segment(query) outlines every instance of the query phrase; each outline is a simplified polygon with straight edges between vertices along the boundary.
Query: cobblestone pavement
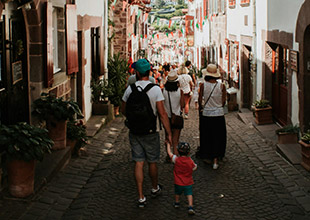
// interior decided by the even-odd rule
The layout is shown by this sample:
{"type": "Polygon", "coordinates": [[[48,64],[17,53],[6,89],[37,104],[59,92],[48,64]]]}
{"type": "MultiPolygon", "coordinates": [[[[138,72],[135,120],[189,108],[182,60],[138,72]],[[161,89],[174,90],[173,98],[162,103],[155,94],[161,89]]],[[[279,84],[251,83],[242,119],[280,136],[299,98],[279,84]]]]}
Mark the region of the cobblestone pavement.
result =
{"type": "MultiPolygon", "coordinates": [[[[162,143],[161,160],[159,167],[159,179],[164,188],[161,196],[154,199],[150,198],[150,180],[147,174],[147,167],[145,167],[145,174],[144,191],[148,199],[147,207],[143,209],[136,208],[137,194],[133,174],[134,164],[131,160],[130,149],[128,139],[128,130],[124,126],[122,118],[118,118],[112,123],[98,133],[87,147],[87,154],[79,158],[73,158],[65,169],[60,172],[36,197],[26,204],[9,200],[10,204],[16,202],[20,209],[15,212],[7,211],[0,214],[0,219],[132,219],[146,219],[150,220],[169,219],[218,219],[222,220],[235,219],[244,219],[248,220],[261,219],[292,219],[297,220],[310,219],[310,174],[298,166],[292,166],[277,154],[272,143],[262,137],[254,127],[246,125],[239,120],[236,113],[230,113],[226,115],[228,138],[227,152],[225,160],[221,162],[218,170],[213,170],[210,166],[193,156],[199,142],[197,116],[192,108],[189,119],[185,121],[185,128],[182,132],[180,140],[189,142],[192,147],[192,157],[198,165],[198,169],[194,174],[194,203],[196,212],[196,216],[188,216],[187,211],[186,198],[182,197],[180,209],[176,210],[172,207],[174,190],[173,183],[173,165],[165,162],[165,151],[162,143]]],[[[163,131],[161,131],[161,140],[163,144],[163,131]]]]}

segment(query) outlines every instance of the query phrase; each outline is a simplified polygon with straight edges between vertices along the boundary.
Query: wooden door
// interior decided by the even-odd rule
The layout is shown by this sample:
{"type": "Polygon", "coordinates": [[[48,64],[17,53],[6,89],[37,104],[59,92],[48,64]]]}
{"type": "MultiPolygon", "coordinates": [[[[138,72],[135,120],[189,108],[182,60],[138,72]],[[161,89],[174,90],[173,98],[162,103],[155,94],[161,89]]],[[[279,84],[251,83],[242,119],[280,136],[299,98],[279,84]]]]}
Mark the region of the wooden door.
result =
{"type": "Polygon", "coordinates": [[[310,24],[306,29],[304,37],[305,41],[304,42],[304,57],[300,59],[304,59],[304,66],[300,68],[304,68],[304,92],[303,90],[304,98],[303,108],[304,114],[303,112],[304,117],[303,122],[303,130],[306,131],[309,129],[310,129],[310,94],[309,90],[310,86],[310,24]]]}
{"type": "Polygon", "coordinates": [[[251,68],[250,57],[251,47],[243,45],[242,56],[242,100],[243,104],[242,107],[250,109],[252,105],[253,101],[253,82],[251,72],[251,68]]]}
{"type": "Polygon", "coordinates": [[[1,22],[1,43],[2,47],[1,54],[1,85],[1,91],[3,92],[1,96],[5,100],[1,103],[0,118],[1,122],[5,124],[12,124],[23,121],[28,123],[30,118],[29,113],[29,93],[28,80],[27,53],[25,24],[21,10],[9,10],[12,8],[8,7],[8,9],[3,11],[3,14],[1,22]]]}
{"type": "Polygon", "coordinates": [[[272,86],[272,99],[273,115],[278,122],[283,125],[287,125],[287,107],[288,109],[287,102],[288,95],[287,92],[287,85],[288,57],[288,50],[279,45],[272,53],[273,61],[273,68],[272,73],[273,71],[272,86]]]}

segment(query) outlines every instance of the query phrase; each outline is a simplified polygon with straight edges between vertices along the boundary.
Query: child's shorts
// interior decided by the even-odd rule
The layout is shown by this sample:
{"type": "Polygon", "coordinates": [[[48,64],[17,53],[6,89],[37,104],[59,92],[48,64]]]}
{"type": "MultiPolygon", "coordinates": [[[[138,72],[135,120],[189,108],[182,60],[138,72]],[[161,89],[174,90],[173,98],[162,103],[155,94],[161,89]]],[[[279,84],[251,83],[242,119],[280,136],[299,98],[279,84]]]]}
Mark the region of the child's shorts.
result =
{"type": "Polygon", "coordinates": [[[182,186],[175,184],[175,194],[177,195],[181,195],[184,191],[184,194],[185,196],[194,194],[192,192],[192,185],[186,186],[182,186]]]}

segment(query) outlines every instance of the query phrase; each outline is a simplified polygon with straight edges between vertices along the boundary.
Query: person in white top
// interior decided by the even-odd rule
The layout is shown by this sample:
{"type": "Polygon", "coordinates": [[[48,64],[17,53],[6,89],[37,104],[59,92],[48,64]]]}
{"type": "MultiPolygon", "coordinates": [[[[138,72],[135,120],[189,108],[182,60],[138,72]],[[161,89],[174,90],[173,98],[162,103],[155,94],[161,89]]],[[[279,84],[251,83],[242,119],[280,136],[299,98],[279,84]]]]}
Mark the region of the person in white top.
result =
{"type": "MultiPolygon", "coordinates": [[[[169,120],[171,120],[171,112],[176,115],[181,116],[181,109],[184,108],[184,98],[183,91],[179,88],[178,77],[176,70],[171,70],[167,77],[167,81],[165,85],[164,84],[163,95],[165,99],[164,102],[164,106],[166,111],[168,115],[169,120]]],[[[170,124],[171,125],[172,133],[172,139],[173,153],[177,155],[177,146],[179,142],[180,133],[183,126],[178,127],[170,124]]]]}
{"type": "Polygon", "coordinates": [[[189,105],[192,91],[193,85],[193,81],[189,74],[188,76],[189,71],[183,64],[178,70],[180,87],[184,94],[185,105],[184,108],[184,118],[187,119],[188,117],[189,109],[189,105]]]}
{"type": "Polygon", "coordinates": [[[203,69],[202,72],[204,75],[204,82],[200,84],[198,101],[199,105],[200,123],[199,130],[200,128],[200,148],[198,152],[197,151],[197,156],[201,158],[206,162],[213,161],[213,169],[217,169],[219,166],[217,161],[225,156],[226,146],[226,124],[224,115],[224,111],[223,107],[226,101],[226,90],[225,86],[220,79],[221,75],[216,65],[214,64],[209,64],[206,69],[203,69]],[[204,104],[202,101],[204,98],[204,104]]]}
{"type": "MultiPolygon", "coordinates": [[[[146,204],[146,198],[143,193],[143,169],[145,161],[147,161],[149,166],[149,174],[151,178],[152,187],[151,192],[152,197],[157,196],[161,191],[161,186],[158,182],[158,172],[157,163],[160,158],[160,140],[158,132],[142,135],[138,135],[130,130],[129,134],[129,138],[131,147],[132,157],[133,161],[135,161],[135,165],[134,174],[136,182],[138,194],[139,194],[138,207],[144,208],[146,204]]],[[[164,107],[164,98],[161,90],[158,86],[154,86],[146,92],[153,110],[155,117],[158,114],[166,132],[166,139],[171,145],[172,141],[172,135],[168,117],[164,107]]],[[[138,80],[135,84],[138,89],[145,89],[151,82],[149,81],[150,63],[145,59],[141,59],[136,62],[135,68],[137,72],[138,80]]],[[[126,117],[126,105],[132,91],[131,86],[128,86],[123,96],[122,101],[122,112],[126,117]]]]}

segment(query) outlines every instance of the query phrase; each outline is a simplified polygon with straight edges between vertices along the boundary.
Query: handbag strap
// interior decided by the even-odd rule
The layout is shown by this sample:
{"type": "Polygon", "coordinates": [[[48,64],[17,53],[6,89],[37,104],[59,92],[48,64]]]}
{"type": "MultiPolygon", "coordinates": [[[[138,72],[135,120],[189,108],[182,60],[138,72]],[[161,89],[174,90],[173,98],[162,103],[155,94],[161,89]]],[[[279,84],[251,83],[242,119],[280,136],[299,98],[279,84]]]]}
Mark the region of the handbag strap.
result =
{"type": "Polygon", "coordinates": [[[172,118],[172,110],[171,103],[169,90],[168,92],[167,90],[168,94],[169,103],[171,115],[172,118]]]}
{"type": "Polygon", "coordinates": [[[209,100],[214,90],[218,83],[217,81],[211,92],[209,96],[204,105],[204,109],[209,100]]]}

